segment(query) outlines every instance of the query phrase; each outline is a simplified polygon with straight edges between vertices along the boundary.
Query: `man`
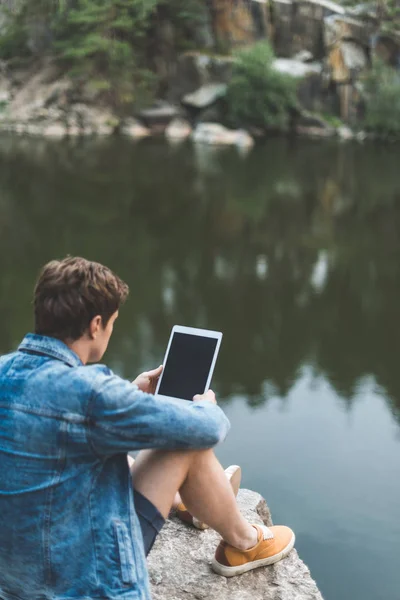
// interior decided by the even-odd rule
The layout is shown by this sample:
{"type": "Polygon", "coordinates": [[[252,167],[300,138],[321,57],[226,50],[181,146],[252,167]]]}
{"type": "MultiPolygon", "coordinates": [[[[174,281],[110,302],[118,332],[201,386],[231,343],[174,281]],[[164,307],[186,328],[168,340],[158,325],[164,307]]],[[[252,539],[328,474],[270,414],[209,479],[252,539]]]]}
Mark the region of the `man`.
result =
{"type": "Polygon", "coordinates": [[[140,375],[133,384],[115,375],[106,366],[86,364],[98,362],[105,353],[120,307],[128,296],[128,286],[104,266],[81,258],[69,258],[48,263],[41,272],[34,293],[35,333],[26,335],[17,351],[0,359],[0,599],[5,600],[148,600],[150,596],[145,556],[168,515],[178,490],[184,504],[178,507],[181,518],[207,524],[224,538],[216,550],[212,567],[221,575],[230,576],[280,560],[289,553],[295,541],[292,531],[285,527],[267,528],[249,524],[239,512],[232,487],[211,449],[227,435],[229,422],[217,405],[212,391],[196,397],[193,403],[159,400],[152,394],[162,368],[140,375]],[[130,471],[128,465],[127,452],[141,450],[130,471]]]}

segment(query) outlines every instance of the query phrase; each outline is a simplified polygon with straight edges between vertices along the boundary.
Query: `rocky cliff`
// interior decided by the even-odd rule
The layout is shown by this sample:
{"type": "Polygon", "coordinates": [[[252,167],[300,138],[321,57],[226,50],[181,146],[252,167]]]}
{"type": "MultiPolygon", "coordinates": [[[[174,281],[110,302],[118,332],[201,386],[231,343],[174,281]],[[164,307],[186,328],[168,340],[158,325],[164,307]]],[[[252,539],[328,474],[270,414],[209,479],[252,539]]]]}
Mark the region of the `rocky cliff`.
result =
{"type": "MultiPolygon", "coordinates": [[[[193,43],[207,47],[177,55],[175,51],[177,34],[172,21],[159,20],[154,28],[154,47],[159,49],[152,65],[161,82],[156,103],[135,115],[140,121],[121,122],[107,103],[99,100],[85,79],[73,80],[60,70],[49,53],[35,55],[34,59],[17,66],[6,62],[0,63],[0,127],[14,132],[57,137],[93,134],[109,134],[120,130],[136,138],[165,131],[176,118],[186,120],[177,137],[190,134],[190,126],[206,123],[224,123],[224,95],[231,76],[234,58],[230,51],[250,45],[261,39],[268,40],[276,53],[275,69],[297,78],[298,102],[304,113],[293,128],[300,133],[312,130],[320,135],[331,135],[333,129],[321,120],[320,115],[332,115],[357,128],[363,114],[365,99],[362,77],[377,58],[394,68],[400,64],[400,36],[397,32],[395,17],[391,21],[380,9],[380,3],[347,7],[329,0],[209,0],[206,4],[210,9],[210,18],[203,21],[201,33],[193,43]],[[161,32],[167,30],[169,34],[160,40],[161,32]]],[[[1,18],[12,13],[22,0],[0,0],[0,34],[4,24],[1,18]]],[[[40,48],[43,41],[40,28],[31,26],[29,40],[32,48],[40,48]]],[[[173,132],[178,131],[174,124],[173,132]]]]}
{"type": "MultiPolygon", "coordinates": [[[[149,556],[149,565],[153,599],[160,600],[322,600],[322,597],[306,566],[301,560],[295,550],[285,559],[276,565],[252,571],[239,577],[225,578],[213,573],[210,566],[211,559],[220,538],[213,530],[199,531],[185,525],[176,518],[168,520],[149,556]]],[[[240,490],[238,498],[238,502],[242,512],[250,522],[272,524],[270,512],[264,499],[257,493],[246,490],[240,490]]]]}

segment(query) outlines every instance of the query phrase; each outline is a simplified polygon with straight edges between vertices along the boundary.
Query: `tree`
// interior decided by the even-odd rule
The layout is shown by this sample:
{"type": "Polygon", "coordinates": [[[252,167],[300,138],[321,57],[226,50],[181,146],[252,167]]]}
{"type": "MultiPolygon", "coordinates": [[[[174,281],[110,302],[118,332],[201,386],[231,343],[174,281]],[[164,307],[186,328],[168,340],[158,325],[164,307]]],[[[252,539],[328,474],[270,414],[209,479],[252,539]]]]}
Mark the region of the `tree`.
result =
{"type": "Polygon", "coordinates": [[[98,91],[106,96],[108,102],[119,112],[128,104],[140,101],[140,97],[152,83],[152,74],[143,67],[143,54],[141,50],[149,19],[159,0],[77,0],[74,8],[65,12],[64,18],[60,19],[56,29],[57,41],[55,45],[59,59],[70,68],[71,75],[82,76],[98,91]]]}

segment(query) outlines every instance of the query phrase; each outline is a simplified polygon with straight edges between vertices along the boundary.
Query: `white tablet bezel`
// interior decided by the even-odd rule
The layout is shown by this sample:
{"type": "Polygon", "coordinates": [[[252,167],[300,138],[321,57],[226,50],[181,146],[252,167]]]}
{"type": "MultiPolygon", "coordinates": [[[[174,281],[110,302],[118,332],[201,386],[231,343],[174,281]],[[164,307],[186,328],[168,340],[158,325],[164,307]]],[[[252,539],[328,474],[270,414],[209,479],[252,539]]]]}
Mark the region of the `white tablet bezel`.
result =
{"type": "MultiPolygon", "coordinates": [[[[174,334],[177,333],[182,333],[186,334],[212,338],[217,340],[216,346],[208,377],[205,388],[201,393],[205,393],[209,388],[220,347],[223,334],[220,332],[176,325],[172,329],[169,340],[163,363],[164,368],[167,363],[169,353],[174,334]]],[[[159,394],[158,391],[161,385],[164,371],[163,371],[158,381],[155,394],[159,399],[168,399],[172,398],[184,401],[188,401],[187,399],[171,397],[159,394]]]]}

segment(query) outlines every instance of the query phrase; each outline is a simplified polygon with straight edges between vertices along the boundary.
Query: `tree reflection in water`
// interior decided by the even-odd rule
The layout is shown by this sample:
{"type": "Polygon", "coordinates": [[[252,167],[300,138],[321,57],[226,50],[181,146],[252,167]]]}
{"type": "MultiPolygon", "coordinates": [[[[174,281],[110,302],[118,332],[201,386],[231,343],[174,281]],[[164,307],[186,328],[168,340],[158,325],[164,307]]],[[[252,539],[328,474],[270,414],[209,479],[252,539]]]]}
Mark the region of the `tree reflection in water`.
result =
{"type": "Polygon", "coordinates": [[[272,395],[286,396],[304,365],[311,365],[316,377],[323,375],[350,405],[363,378],[371,375],[382,389],[390,408],[400,421],[400,380],[398,376],[400,283],[400,183],[395,149],[272,139],[243,158],[235,151],[183,145],[170,147],[155,139],[136,144],[126,140],[90,140],[65,143],[3,137],[0,142],[0,239],[1,291],[0,352],[10,351],[32,325],[30,301],[34,279],[42,263],[70,252],[107,263],[129,282],[132,296],[124,309],[107,357],[117,371],[129,377],[140,369],[158,363],[163,354],[171,326],[177,323],[223,330],[224,340],[215,377],[216,389],[223,398],[241,391],[252,405],[263,403],[272,395]]]}

